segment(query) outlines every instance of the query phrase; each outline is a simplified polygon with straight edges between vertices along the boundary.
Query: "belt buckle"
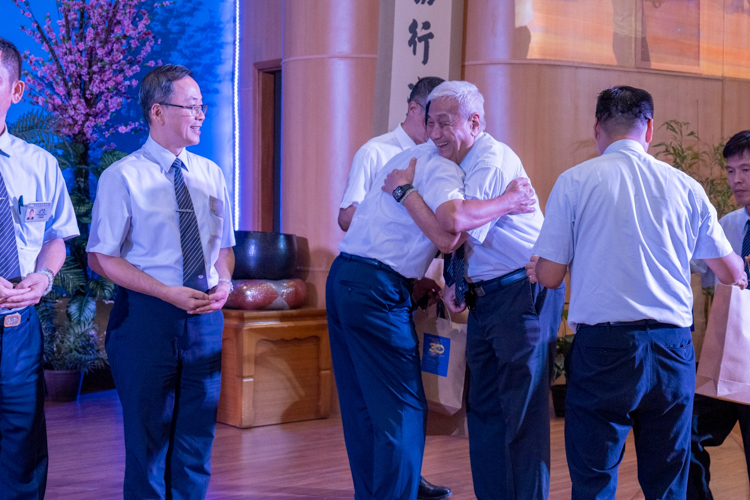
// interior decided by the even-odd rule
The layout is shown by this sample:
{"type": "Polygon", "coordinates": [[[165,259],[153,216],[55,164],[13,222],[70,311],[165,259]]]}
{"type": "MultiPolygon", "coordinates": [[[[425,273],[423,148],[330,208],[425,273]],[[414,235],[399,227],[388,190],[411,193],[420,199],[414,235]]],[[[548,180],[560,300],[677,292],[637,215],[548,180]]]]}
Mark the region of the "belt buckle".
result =
{"type": "Polygon", "coordinates": [[[21,323],[21,313],[15,313],[4,316],[3,325],[6,328],[19,326],[21,323]]]}
{"type": "Polygon", "coordinates": [[[476,287],[473,287],[474,292],[478,297],[482,297],[486,295],[485,290],[484,292],[483,287],[479,286],[474,286],[476,287]]]}

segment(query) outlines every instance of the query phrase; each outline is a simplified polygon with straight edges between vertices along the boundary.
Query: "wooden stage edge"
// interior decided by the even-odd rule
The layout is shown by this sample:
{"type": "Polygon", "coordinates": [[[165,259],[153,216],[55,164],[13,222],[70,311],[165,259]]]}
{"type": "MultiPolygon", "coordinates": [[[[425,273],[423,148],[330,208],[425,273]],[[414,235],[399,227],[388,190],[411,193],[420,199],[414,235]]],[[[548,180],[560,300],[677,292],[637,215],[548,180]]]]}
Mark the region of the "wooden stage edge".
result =
{"type": "MultiPolygon", "coordinates": [[[[265,499],[353,499],[353,489],[345,450],[340,418],[334,416],[324,419],[243,429],[218,424],[213,455],[213,474],[207,498],[214,500],[265,499]]],[[[82,395],[77,403],[48,403],[46,408],[50,461],[46,500],[105,500],[122,498],[122,481],[124,470],[124,451],[121,408],[114,390],[82,395]]],[[[422,475],[432,482],[452,487],[455,500],[473,499],[467,439],[458,437],[428,436],[422,475]]],[[[715,497],[719,499],[748,499],[748,483],[740,437],[734,432],[722,446],[712,451],[712,484],[715,497]]],[[[564,450],[563,419],[552,418],[552,472],[550,500],[570,499],[570,486],[564,450]]],[[[628,500],[643,498],[637,483],[635,454],[631,435],[621,467],[617,499],[628,500]]]]}

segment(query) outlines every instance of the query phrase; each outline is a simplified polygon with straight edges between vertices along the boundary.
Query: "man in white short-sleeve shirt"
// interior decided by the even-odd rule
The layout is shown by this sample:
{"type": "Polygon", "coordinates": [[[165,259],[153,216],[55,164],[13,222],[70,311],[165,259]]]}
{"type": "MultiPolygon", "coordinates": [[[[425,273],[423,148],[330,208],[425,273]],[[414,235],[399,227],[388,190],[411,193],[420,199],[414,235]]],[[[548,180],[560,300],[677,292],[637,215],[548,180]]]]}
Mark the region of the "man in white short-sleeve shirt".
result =
{"type": "Polygon", "coordinates": [[[533,252],[540,257],[533,271],[544,286],[558,286],[570,265],[571,293],[568,321],[577,334],[567,357],[567,384],[565,434],[567,460],[573,486],[573,498],[614,498],[617,482],[617,472],[629,430],[633,430],[639,465],[639,480],[646,498],[685,499],[690,455],[690,426],[695,384],[694,352],[690,333],[692,297],[689,260],[702,257],[723,283],[746,285],[740,257],[734,253],[716,219],[716,212],[701,186],[694,179],[646,153],[653,134],[653,101],[648,91],[624,86],[604,90],[598,97],[594,132],[599,156],[565,172],[558,178],[547,203],[545,221],[533,252]]]}
{"type": "Polygon", "coordinates": [[[326,285],[326,300],[331,350],[347,449],[356,498],[414,499],[418,493],[425,435],[426,403],[422,383],[417,338],[411,318],[411,289],[413,280],[422,278],[437,250],[450,251],[462,241],[461,236],[443,231],[436,224],[430,228],[420,228],[412,219],[405,208],[380,188],[387,171],[416,163],[417,175],[412,189],[397,193],[398,200],[405,203],[418,190],[423,193],[431,210],[441,211],[450,200],[462,198],[463,174],[456,164],[440,157],[434,145],[428,142],[405,151],[392,158],[376,177],[372,187],[360,205],[349,229],[339,247],[341,252],[332,265],[326,285]]]}
{"type": "Polygon", "coordinates": [[[126,454],[124,498],[203,498],[207,492],[219,394],[223,321],[221,309],[231,290],[234,237],[230,202],[222,172],[215,163],[187,151],[185,147],[198,144],[207,107],[203,105],[201,91],[187,67],[166,64],[150,71],[140,84],[140,104],[151,134],[142,148],[110,166],[100,177],[87,250],[91,268],[120,285],[107,329],[106,348],[115,383],[122,404],[126,454]]]}
{"type": "Polygon", "coordinates": [[[41,325],[34,306],[51,290],[55,274],[59,271],[66,258],[65,240],[80,235],[75,215],[57,160],[49,153],[10,134],[6,122],[9,107],[21,100],[25,86],[21,79],[21,56],[15,45],[0,37],[0,498],[39,499],[45,496],[48,464],[47,439],[44,412],[43,349],[41,325]]]}
{"type": "Polygon", "coordinates": [[[425,77],[418,80],[412,89],[408,100],[406,118],[394,130],[371,139],[360,148],[354,156],[346,187],[341,201],[338,219],[339,225],[343,231],[347,231],[351,223],[354,214],[360,204],[373,184],[374,179],[389,160],[402,151],[423,143],[427,140],[425,133],[425,106],[427,97],[432,90],[445,80],[438,77],[425,77]]]}
{"type": "MultiPolygon", "coordinates": [[[[354,157],[338,215],[338,224],[343,231],[347,231],[351,224],[355,211],[373,185],[373,181],[388,161],[402,151],[423,143],[427,140],[425,133],[425,107],[426,99],[432,89],[445,80],[438,77],[425,77],[419,79],[412,89],[407,104],[407,113],[404,121],[391,131],[371,139],[358,150],[354,157]]],[[[433,485],[421,477],[418,494],[419,500],[440,500],[451,495],[450,489],[442,486],[433,485]]],[[[434,289],[436,285],[429,280],[422,280],[425,286],[434,289]]]]}
{"type": "MultiPolygon", "coordinates": [[[[691,459],[687,493],[687,500],[712,500],[713,496],[709,487],[710,477],[710,457],[706,447],[720,446],[738,423],[743,438],[746,466],[746,471],[750,477],[750,406],[726,400],[721,400],[702,395],[696,393],[693,409],[691,440],[691,459]]],[[[736,201],[742,208],[727,214],[720,219],[719,223],[734,251],[746,260],[750,252],[750,130],[745,130],[734,135],[726,144],[723,150],[723,155],[726,160],[727,179],[736,201]]],[[[718,283],[714,273],[703,264],[702,282],[703,286],[711,286],[718,283]]],[[[747,276],[750,271],[750,266],[745,261],[745,272],[747,276]]]]}

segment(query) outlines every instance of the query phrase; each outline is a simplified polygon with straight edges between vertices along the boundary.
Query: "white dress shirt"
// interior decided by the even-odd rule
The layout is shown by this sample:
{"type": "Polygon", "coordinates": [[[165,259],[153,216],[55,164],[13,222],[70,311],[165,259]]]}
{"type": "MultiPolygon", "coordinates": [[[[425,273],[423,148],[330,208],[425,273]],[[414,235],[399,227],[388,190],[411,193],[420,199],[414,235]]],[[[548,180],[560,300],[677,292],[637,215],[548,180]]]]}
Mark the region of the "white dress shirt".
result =
{"type": "Polygon", "coordinates": [[[692,292],[690,284],[690,262],[692,258],[721,258],[731,253],[732,249],[717,221],[717,216],[702,187],[694,179],[646,153],[640,144],[631,140],[621,140],[610,145],[600,157],[585,162],[563,173],[556,182],[547,204],[545,221],[533,253],[559,264],[571,264],[571,297],[568,320],[574,332],[578,324],[595,324],[603,322],[621,322],[651,319],[683,327],[692,325],[692,292]]]}
{"type": "Polygon", "coordinates": [[[0,170],[8,192],[12,209],[21,275],[26,276],[35,270],[37,258],[43,244],[55,239],[68,239],[79,235],[74,209],[67,191],[66,185],[56,159],[50,153],[39,147],[28,143],[8,133],[7,130],[0,135],[0,170]],[[25,207],[31,203],[50,203],[51,216],[45,221],[28,222],[20,217],[21,209],[19,202],[22,196],[25,207]]]}
{"type": "Polygon", "coordinates": [[[413,183],[428,206],[434,211],[442,204],[450,200],[463,198],[463,172],[455,163],[439,156],[437,149],[432,141],[401,152],[389,161],[376,177],[371,188],[354,215],[351,225],[339,247],[342,252],[378,260],[390,266],[406,278],[422,278],[438,249],[422,232],[413,220],[405,207],[395,201],[391,194],[383,192],[381,188],[388,173],[395,169],[405,169],[413,157],[418,159],[413,183]]]}
{"type": "MultiPolygon", "coordinates": [[[[727,214],[718,221],[724,232],[726,237],[735,253],[742,256],[742,248],[746,231],[746,224],[750,219],[746,208],[744,207],[727,214]]],[[[695,260],[696,268],[701,271],[701,281],[703,287],[711,286],[720,282],[711,269],[701,260],[695,260]]]]}
{"type": "Polygon", "coordinates": [[[184,150],[176,157],[149,137],[144,146],[106,169],[99,180],[97,195],[93,210],[91,230],[87,250],[115,257],[122,257],[137,268],[168,286],[183,286],[183,259],[180,236],[178,209],[174,186],[174,173],[170,168],[177,157],[184,165],[183,177],[191,198],[197,219],[206,266],[208,287],[213,287],[219,282],[215,265],[221,248],[234,246],[235,242],[231,214],[231,206],[222,170],[212,161],[184,150]]]}
{"type": "Polygon", "coordinates": [[[371,139],[358,150],[354,157],[340,208],[345,209],[351,206],[358,206],[362,202],[373,183],[374,179],[387,162],[397,154],[404,150],[416,146],[414,142],[399,124],[393,131],[387,133],[371,139]]]}
{"type": "MultiPolygon", "coordinates": [[[[526,265],[532,255],[531,250],[538,236],[544,220],[536,194],[534,200],[535,212],[530,214],[506,215],[468,232],[470,237],[466,270],[467,280],[473,282],[492,279],[509,273],[526,265]]],[[[528,178],[520,159],[507,145],[497,141],[486,133],[482,133],[477,139],[469,152],[460,165],[466,174],[464,185],[466,199],[485,200],[502,196],[511,181],[519,177],[528,178]]]]}

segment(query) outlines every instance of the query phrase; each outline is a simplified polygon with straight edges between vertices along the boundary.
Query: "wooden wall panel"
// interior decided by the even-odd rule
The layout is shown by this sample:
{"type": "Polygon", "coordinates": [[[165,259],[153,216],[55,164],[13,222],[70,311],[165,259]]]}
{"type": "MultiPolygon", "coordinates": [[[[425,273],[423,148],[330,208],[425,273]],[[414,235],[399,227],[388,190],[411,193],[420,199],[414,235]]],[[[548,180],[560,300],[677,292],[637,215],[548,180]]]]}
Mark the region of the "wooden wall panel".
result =
{"type": "MultiPolygon", "coordinates": [[[[558,175],[567,169],[596,155],[593,132],[595,106],[598,93],[605,88],[615,85],[629,85],[643,88],[652,93],[655,103],[655,122],[657,126],[670,119],[690,122],[693,129],[707,141],[718,141],[722,134],[722,80],[702,77],[545,64],[494,63],[485,65],[470,64],[465,67],[465,78],[477,85],[485,97],[487,132],[512,147],[521,158],[544,205],[558,175]]],[[[652,145],[666,138],[665,129],[658,129],[652,145]]]]}
{"type": "Polygon", "coordinates": [[[750,129],[750,92],[750,81],[744,80],[726,79],[724,82],[722,122],[722,136],[727,139],[737,132],[750,129]]]}
{"type": "Polygon", "coordinates": [[[255,126],[260,116],[258,74],[257,64],[262,64],[271,61],[280,61],[282,56],[282,2],[278,0],[250,0],[241,3],[240,64],[239,112],[240,142],[240,176],[239,180],[240,216],[236,222],[238,230],[260,230],[261,212],[260,199],[256,194],[260,181],[260,153],[258,128],[255,126]]]}
{"type": "Polygon", "coordinates": [[[309,263],[305,270],[310,306],[325,307],[325,283],[331,263],[338,253],[337,247],[343,235],[336,222],[339,205],[353,156],[358,148],[371,138],[377,55],[377,38],[378,0],[284,0],[284,51],[282,61],[282,117],[282,230],[306,238],[309,249],[309,263]]]}

